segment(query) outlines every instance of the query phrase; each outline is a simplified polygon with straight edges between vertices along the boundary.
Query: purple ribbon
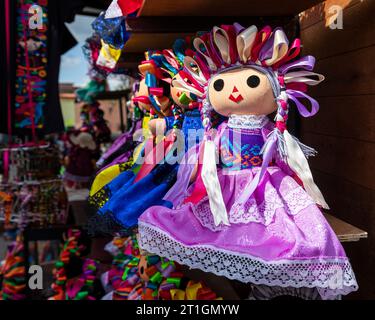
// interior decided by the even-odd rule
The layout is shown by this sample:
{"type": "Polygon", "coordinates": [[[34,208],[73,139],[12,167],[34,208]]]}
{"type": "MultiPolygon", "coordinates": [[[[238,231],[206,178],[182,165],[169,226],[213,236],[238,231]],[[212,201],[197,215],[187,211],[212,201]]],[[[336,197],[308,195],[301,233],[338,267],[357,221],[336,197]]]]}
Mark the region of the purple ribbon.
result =
{"type": "MultiPolygon", "coordinates": [[[[218,68],[222,65],[225,65],[224,64],[224,62],[221,56],[221,54],[219,50],[214,46],[214,39],[212,30],[209,34],[209,39],[208,43],[206,43],[207,46],[209,51],[208,54],[211,58],[218,68]],[[222,64],[220,65],[217,63],[222,64]]],[[[228,53],[229,55],[229,52],[228,53]]]]}
{"type": "MultiPolygon", "coordinates": [[[[274,46],[274,40],[275,34],[277,30],[283,30],[282,28],[278,27],[273,32],[271,36],[262,47],[259,54],[259,59],[260,61],[264,61],[272,57],[273,56],[274,46]]],[[[289,45],[289,43],[287,40],[287,44],[289,45]]]]}
{"type": "Polygon", "coordinates": [[[315,63],[315,58],[312,56],[308,55],[287,64],[279,68],[279,70],[278,70],[280,74],[284,75],[289,71],[293,69],[303,69],[308,71],[312,71],[314,67],[315,63]]]}
{"type": "Polygon", "coordinates": [[[319,110],[319,104],[316,100],[304,93],[303,92],[289,89],[285,91],[289,99],[292,100],[296,105],[299,112],[301,116],[306,117],[310,117],[315,115],[319,110]],[[311,111],[308,110],[299,100],[299,98],[305,98],[309,100],[311,105],[311,111]]]}
{"type": "Polygon", "coordinates": [[[235,22],[233,25],[238,36],[243,30],[244,32],[245,28],[241,25],[239,23],[235,22]]]}

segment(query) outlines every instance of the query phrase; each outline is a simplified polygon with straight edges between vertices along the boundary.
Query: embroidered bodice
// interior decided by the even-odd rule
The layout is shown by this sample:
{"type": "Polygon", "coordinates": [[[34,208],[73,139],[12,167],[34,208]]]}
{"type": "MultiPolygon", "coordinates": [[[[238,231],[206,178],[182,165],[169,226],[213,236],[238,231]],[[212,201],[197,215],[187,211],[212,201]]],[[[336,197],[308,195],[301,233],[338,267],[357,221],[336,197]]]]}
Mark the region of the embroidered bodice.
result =
{"type": "Polygon", "coordinates": [[[185,139],[185,152],[191,147],[202,141],[204,132],[201,117],[200,111],[198,109],[189,110],[185,111],[182,129],[185,139]]]}
{"type": "Polygon", "coordinates": [[[269,123],[267,116],[237,115],[231,115],[228,120],[228,125],[221,136],[220,141],[220,162],[222,167],[227,169],[234,170],[248,169],[251,168],[261,166],[262,162],[262,157],[260,153],[264,143],[264,138],[261,130],[269,123]]]}

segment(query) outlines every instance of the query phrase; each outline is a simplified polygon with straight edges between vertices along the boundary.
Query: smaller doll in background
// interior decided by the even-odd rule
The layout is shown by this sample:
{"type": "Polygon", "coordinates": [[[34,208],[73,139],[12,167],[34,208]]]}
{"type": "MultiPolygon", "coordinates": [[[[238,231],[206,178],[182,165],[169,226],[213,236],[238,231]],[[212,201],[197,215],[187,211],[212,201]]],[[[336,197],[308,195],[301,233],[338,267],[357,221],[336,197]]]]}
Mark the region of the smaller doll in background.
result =
{"type": "Polygon", "coordinates": [[[70,147],[64,162],[66,169],[64,176],[64,180],[67,186],[67,187],[76,189],[87,188],[89,187],[90,180],[95,171],[98,152],[98,148],[93,136],[89,131],[80,131],[68,134],[68,141],[71,146],[70,147]]]}

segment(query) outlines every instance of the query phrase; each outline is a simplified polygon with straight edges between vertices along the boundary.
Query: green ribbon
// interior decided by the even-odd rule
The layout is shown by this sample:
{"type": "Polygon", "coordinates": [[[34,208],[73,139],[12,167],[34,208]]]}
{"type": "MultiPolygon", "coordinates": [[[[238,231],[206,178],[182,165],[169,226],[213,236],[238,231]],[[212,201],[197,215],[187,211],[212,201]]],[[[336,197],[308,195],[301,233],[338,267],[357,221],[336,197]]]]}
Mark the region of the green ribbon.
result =
{"type": "Polygon", "coordinates": [[[167,283],[174,284],[177,286],[175,287],[180,287],[181,282],[181,278],[169,277],[171,278],[168,278],[166,279],[167,283]]]}
{"type": "Polygon", "coordinates": [[[85,299],[88,295],[88,292],[86,291],[82,291],[84,292],[79,292],[74,299],[75,300],[81,300],[85,299]]]}
{"type": "Polygon", "coordinates": [[[184,105],[188,105],[192,100],[185,94],[187,93],[182,93],[179,98],[180,103],[184,105]]]}
{"type": "Polygon", "coordinates": [[[160,272],[156,272],[150,279],[151,282],[155,283],[159,283],[161,282],[163,277],[161,273],[160,272]]]}
{"type": "Polygon", "coordinates": [[[129,267],[126,267],[122,276],[122,280],[125,281],[128,276],[130,269],[129,267]]]}

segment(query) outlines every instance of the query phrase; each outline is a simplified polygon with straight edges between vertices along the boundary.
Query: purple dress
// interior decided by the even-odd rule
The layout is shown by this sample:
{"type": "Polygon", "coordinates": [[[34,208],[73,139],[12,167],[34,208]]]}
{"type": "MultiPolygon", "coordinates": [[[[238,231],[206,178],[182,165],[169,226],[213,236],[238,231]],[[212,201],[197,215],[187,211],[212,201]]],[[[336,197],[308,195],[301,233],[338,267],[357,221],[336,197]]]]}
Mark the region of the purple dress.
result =
{"type": "Polygon", "coordinates": [[[133,154],[134,148],[137,146],[138,142],[134,141],[133,138],[134,133],[142,128],[142,120],[137,120],[134,124],[133,128],[127,132],[124,133],[117,138],[109,149],[102,156],[97,163],[97,166],[101,168],[98,170],[97,174],[109,167],[118,164],[127,162],[133,154]]]}
{"type": "Polygon", "coordinates": [[[238,200],[249,180],[253,179],[260,168],[262,161],[260,150],[264,142],[265,135],[270,124],[265,121],[253,123],[247,119],[242,120],[235,116],[224,125],[220,134],[220,163],[218,175],[228,215],[230,226],[221,225],[215,226],[207,196],[195,197],[197,182],[189,187],[186,193],[188,199],[175,204],[174,209],[156,206],[145,211],[139,219],[140,247],[148,252],[162,256],[188,266],[210,272],[253,285],[253,290],[259,298],[270,298],[283,294],[295,295],[306,298],[334,299],[341,295],[350,293],[358,288],[356,280],[350,264],[340,243],[318,207],[291,175],[278,166],[270,164],[262,181],[254,193],[245,204],[240,204],[238,200]],[[238,136],[242,137],[238,144],[238,136]]]}

